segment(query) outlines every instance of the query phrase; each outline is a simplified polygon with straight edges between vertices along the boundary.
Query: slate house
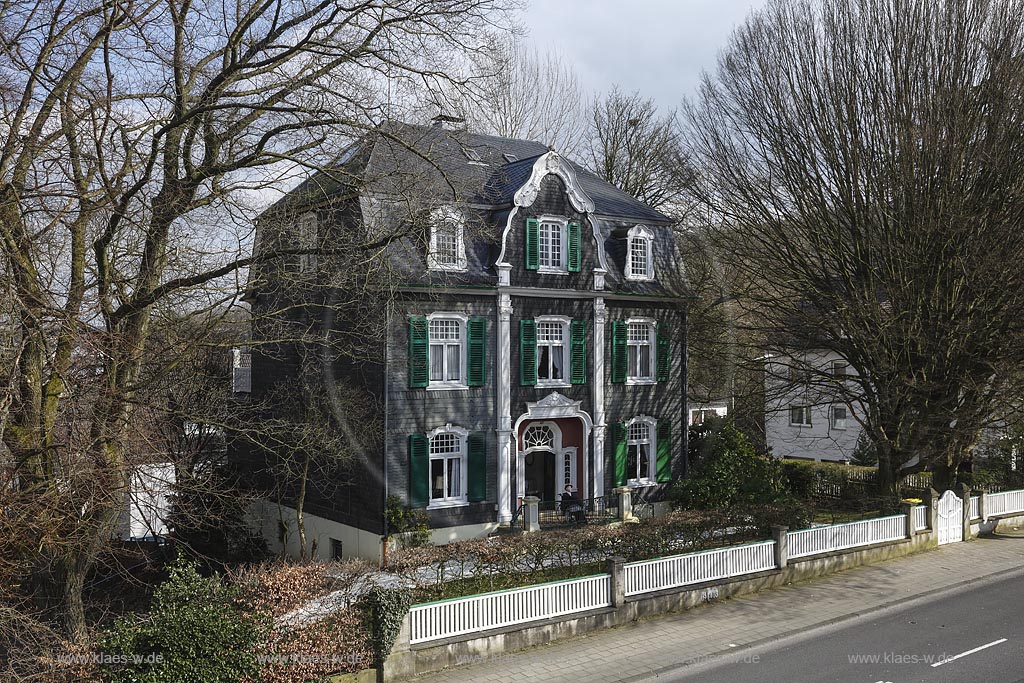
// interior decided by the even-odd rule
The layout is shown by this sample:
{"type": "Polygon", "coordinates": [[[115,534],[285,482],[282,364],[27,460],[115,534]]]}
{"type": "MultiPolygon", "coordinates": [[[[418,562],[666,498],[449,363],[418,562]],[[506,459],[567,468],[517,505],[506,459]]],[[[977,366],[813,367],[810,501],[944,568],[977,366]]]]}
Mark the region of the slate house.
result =
{"type": "MultiPolygon", "coordinates": [[[[585,499],[609,495],[620,484],[643,488],[648,500],[662,499],[666,486],[686,470],[686,311],[680,287],[670,284],[679,274],[670,219],[539,143],[479,135],[440,126],[393,125],[368,136],[339,159],[348,181],[303,185],[263,215],[257,229],[257,252],[272,242],[268,219],[287,206],[290,218],[280,234],[298,243],[354,230],[374,231],[400,222],[416,211],[427,217],[420,232],[394,242],[383,255],[401,283],[386,318],[386,341],[377,358],[357,365],[340,363],[335,372],[373,397],[383,412],[380,453],[367,454],[360,472],[330,494],[306,500],[306,525],[320,547],[347,556],[378,557],[384,528],[383,504],[389,494],[428,514],[435,542],[481,536],[510,521],[527,494],[551,501],[571,482],[585,499]]],[[[260,353],[260,330],[254,328],[251,385],[254,400],[291,372],[287,353],[260,353]]],[[[273,286],[273,272],[265,272],[248,299],[257,313],[288,292],[273,286]]],[[[316,271],[307,254],[291,267],[316,271]]]]}

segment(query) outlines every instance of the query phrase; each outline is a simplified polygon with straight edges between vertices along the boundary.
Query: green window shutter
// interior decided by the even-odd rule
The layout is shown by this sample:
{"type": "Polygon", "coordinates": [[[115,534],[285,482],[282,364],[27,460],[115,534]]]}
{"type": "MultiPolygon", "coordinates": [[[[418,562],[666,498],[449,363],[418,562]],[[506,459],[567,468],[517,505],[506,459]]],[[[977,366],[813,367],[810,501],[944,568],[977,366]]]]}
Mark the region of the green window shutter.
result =
{"type": "Polygon", "coordinates": [[[573,320],[570,324],[570,384],[586,384],[586,336],[587,326],[585,320],[573,320]]]}
{"type": "Polygon", "coordinates": [[[611,381],[614,383],[621,383],[625,382],[627,373],[627,324],[623,321],[612,321],[611,326],[611,356],[612,376],[611,381]]]}
{"type": "Polygon", "coordinates": [[[525,224],[525,241],[524,245],[525,251],[525,266],[527,270],[538,270],[539,266],[539,249],[538,220],[534,218],[527,218],[525,224]]]}
{"type": "Polygon", "coordinates": [[[658,423],[657,430],[657,448],[656,471],[656,481],[659,483],[667,483],[671,481],[672,439],[672,430],[670,422],[666,421],[658,423]]]}
{"type": "Polygon", "coordinates": [[[521,385],[537,385],[537,365],[536,361],[537,349],[536,324],[534,320],[520,320],[520,355],[521,385]]]}
{"type": "Polygon", "coordinates": [[[409,318],[409,345],[408,354],[409,388],[426,388],[429,382],[428,361],[429,345],[427,320],[423,317],[409,318]]]}
{"type": "Polygon", "coordinates": [[[611,434],[614,451],[614,478],[615,486],[624,486],[627,481],[627,473],[626,473],[628,454],[628,447],[626,437],[626,428],[624,423],[616,423],[611,426],[611,434]]]}
{"type": "Polygon", "coordinates": [[[409,506],[415,508],[425,507],[429,501],[429,442],[425,434],[410,434],[408,440],[409,466],[409,506]]]}
{"type": "Polygon", "coordinates": [[[473,432],[467,437],[468,460],[468,483],[467,492],[469,501],[474,502],[484,501],[486,497],[486,440],[484,432],[473,432]]]}
{"type": "Polygon", "coordinates": [[[486,332],[486,320],[482,318],[473,318],[468,321],[467,329],[468,351],[468,385],[472,387],[484,386],[486,371],[486,346],[485,342],[486,332]]]}
{"type": "Polygon", "coordinates": [[[568,240],[568,272],[580,272],[581,268],[581,239],[580,224],[577,222],[572,222],[567,225],[568,240]]]}
{"type": "Polygon", "coordinates": [[[657,325],[657,331],[656,360],[656,380],[660,382],[668,381],[670,376],[670,330],[664,325],[657,325]]]}

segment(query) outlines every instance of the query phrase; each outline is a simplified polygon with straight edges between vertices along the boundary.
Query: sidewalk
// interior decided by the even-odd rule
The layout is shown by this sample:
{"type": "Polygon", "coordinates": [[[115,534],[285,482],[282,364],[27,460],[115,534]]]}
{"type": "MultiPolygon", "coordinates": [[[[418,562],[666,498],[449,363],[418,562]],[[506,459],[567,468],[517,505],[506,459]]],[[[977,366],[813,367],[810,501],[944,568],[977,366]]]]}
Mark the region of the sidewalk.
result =
{"type": "Polygon", "coordinates": [[[415,678],[416,683],[550,683],[560,681],[598,683],[642,680],[679,667],[685,662],[765,642],[818,626],[847,619],[934,592],[999,574],[1024,569],[1024,535],[1002,536],[953,544],[904,558],[849,570],[828,577],[662,617],[516,653],[495,656],[489,660],[415,678]]]}

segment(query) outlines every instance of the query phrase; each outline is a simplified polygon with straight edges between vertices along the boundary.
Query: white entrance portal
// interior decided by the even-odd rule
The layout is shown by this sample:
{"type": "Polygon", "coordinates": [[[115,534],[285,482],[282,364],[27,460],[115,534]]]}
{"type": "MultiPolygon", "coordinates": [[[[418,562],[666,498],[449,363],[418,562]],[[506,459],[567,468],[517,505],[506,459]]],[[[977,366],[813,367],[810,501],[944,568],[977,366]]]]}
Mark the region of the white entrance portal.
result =
{"type": "Polygon", "coordinates": [[[581,497],[588,498],[595,489],[588,462],[590,441],[593,424],[591,417],[580,409],[580,401],[574,401],[557,392],[553,392],[537,402],[527,404],[527,412],[518,418],[513,429],[513,444],[514,453],[511,459],[515,464],[516,498],[522,498],[527,492],[527,457],[532,455],[534,471],[537,466],[537,458],[553,457],[551,476],[557,486],[553,489],[546,485],[546,494],[554,493],[553,500],[563,490],[566,483],[571,483],[578,491],[581,497]],[[576,444],[563,446],[562,429],[553,421],[565,418],[579,419],[582,426],[582,442],[578,446],[582,451],[578,451],[576,444]]]}
{"type": "Polygon", "coordinates": [[[943,545],[963,541],[963,500],[951,490],[947,490],[939,499],[937,509],[938,544],[943,545]]]}

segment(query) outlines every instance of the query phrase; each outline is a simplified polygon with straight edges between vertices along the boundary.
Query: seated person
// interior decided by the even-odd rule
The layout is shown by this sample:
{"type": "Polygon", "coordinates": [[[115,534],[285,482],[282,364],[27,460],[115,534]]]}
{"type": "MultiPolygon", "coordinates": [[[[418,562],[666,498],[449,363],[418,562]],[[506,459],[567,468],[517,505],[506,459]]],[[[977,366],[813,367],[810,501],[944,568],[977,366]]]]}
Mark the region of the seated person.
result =
{"type": "Polygon", "coordinates": [[[577,522],[582,523],[586,522],[584,506],[581,500],[575,496],[572,485],[566,485],[565,490],[561,495],[561,509],[567,516],[571,516],[577,522]]]}

